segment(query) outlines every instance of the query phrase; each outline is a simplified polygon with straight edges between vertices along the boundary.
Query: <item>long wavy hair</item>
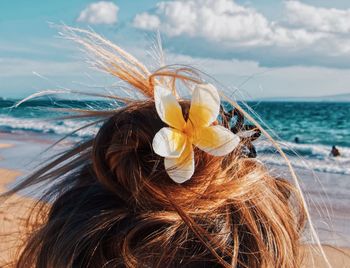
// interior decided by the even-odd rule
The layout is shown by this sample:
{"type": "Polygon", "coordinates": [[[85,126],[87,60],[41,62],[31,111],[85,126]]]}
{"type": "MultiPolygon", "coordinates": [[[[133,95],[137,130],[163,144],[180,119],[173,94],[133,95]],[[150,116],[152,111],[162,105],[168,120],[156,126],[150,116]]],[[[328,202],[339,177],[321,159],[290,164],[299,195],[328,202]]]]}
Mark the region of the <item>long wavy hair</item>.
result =
{"type": "MultiPolygon", "coordinates": [[[[167,176],[162,159],[152,151],[152,138],[164,125],[157,114],[153,98],[153,87],[157,84],[166,84],[179,97],[179,83],[188,88],[203,81],[197,70],[182,66],[165,66],[152,73],[142,64],[127,52],[96,34],[80,29],[66,28],[69,37],[83,46],[94,57],[96,66],[128,83],[131,92],[136,92],[141,96],[138,100],[116,96],[107,96],[123,102],[123,106],[110,110],[74,110],[78,114],[70,117],[95,119],[94,123],[103,124],[97,134],[89,140],[80,143],[63,153],[4,195],[9,196],[25,188],[36,185],[50,185],[41,200],[37,202],[35,212],[31,216],[39,219],[26,236],[14,266],[19,268],[38,267],[85,267],[89,268],[114,267],[277,267],[293,268],[301,266],[300,240],[308,214],[300,188],[283,179],[274,177],[262,163],[254,159],[243,157],[239,149],[224,157],[214,157],[199,150],[195,152],[195,172],[192,179],[181,185],[175,183],[167,176]]],[[[186,119],[189,108],[189,102],[182,99],[181,104],[186,119]]],[[[228,122],[222,119],[219,123],[228,128],[228,122]]],[[[244,112],[236,103],[230,102],[237,108],[244,112]]]]}

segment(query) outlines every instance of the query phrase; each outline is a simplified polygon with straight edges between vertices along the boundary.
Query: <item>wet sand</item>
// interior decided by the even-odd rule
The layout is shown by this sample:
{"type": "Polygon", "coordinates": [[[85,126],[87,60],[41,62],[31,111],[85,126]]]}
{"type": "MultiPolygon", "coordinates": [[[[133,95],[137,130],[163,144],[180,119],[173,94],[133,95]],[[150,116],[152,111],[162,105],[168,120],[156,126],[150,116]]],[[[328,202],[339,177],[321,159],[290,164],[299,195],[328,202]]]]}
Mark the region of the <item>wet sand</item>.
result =
{"type": "MultiPolygon", "coordinates": [[[[21,243],[25,240],[24,233],[25,235],[24,219],[27,219],[31,212],[35,199],[24,196],[15,195],[5,201],[1,200],[0,205],[0,267],[5,267],[5,263],[8,263],[14,259],[21,247],[21,243]]],[[[350,249],[337,247],[324,246],[324,249],[332,266],[338,268],[350,268],[350,249]]],[[[304,246],[304,254],[305,254],[303,267],[307,268],[311,267],[315,267],[319,268],[328,267],[321,256],[313,246],[304,246]]],[[[0,194],[8,190],[8,185],[11,185],[22,172],[14,169],[0,168],[0,194]]],[[[8,143],[0,144],[0,157],[3,157],[6,161],[7,150],[11,150],[12,144],[8,143]],[[6,150],[1,150],[6,148],[6,150]]]]}
{"type": "MultiPolygon", "coordinates": [[[[324,245],[323,248],[331,265],[332,268],[350,268],[350,249],[346,248],[338,248],[324,245]]],[[[304,246],[304,259],[303,268],[327,268],[329,267],[319,252],[318,248],[308,246],[304,246]]]]}
{"type": "MultiPolygon", "coordinates": [[[[23,234],[25,234],[25,230],[23,230],[24,224],[24,220],[27,219],[30,214],[33,202],[34,203],[32,199],[16,195],[9,197],[6,201],[0,199],[0,267],[5,267],[5,264],[13,260],[21,247],[21,244],[23,240],[23,234]]],[[[2,193],[7,190],[6,185],[16,179],[21,173],[17,171],[4,169],[0,169],[0,192],[2,193]]]]}

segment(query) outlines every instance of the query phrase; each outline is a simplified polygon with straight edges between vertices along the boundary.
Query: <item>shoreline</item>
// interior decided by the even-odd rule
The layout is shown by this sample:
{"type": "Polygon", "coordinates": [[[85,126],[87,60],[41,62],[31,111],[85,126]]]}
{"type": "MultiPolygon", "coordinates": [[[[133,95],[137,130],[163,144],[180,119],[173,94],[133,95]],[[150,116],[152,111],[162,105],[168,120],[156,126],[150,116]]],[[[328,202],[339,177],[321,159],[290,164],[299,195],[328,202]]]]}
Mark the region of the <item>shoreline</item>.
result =
{"type": "MultiPolygon", "coordinates": [[[[3,264],[13,259],[21,244],[24,238],[20,235],[23,233],[23,219],[27,219],[30,214],[32,206],[35,202],[35,198],[33,196],[24,194],[12,196],[4,202],[0,201],[0,237],[4,237],[6,239],[0,239],[0,267],[3,267],[3,264]]],[[[7,168],[5,164],[12,160],[7,158],[7,156],[12,156],[14,148],[23,146],[23,144],[12,143],[9,141],[4,142],[0,141],[0,148],[5,150],[1,150],[0,157],[5,159],[0,161],[0,194],[9,189],[14,182],[18,181],[25,172],[16,168],[11,167],[7,168]]],[[[322,245],[333,267],[350,267],[350,247],[335,247],[328,245],[322,245]]],[[[302,267],[315,267],[319,268],[328,267],[323,259],[314,245],[303,245],[304,263],[302,267]]],[[[38,152],[40,149],[40,141],[36,140],[36,145],[31,143],[30,145],[36,147],[38,152]]],[[[23,139],[25,143],[29,143],[28,139],[23,139]]],[[[19,137],[14,138],[18,139],[19,137]]]]}

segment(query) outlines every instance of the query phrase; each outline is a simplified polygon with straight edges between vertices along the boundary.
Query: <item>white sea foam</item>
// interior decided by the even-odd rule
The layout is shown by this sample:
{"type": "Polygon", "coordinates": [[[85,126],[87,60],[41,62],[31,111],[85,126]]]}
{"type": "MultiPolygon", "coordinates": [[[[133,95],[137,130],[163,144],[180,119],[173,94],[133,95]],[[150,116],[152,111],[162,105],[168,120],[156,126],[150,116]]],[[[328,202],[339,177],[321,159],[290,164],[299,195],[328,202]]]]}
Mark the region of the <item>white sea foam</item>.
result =
{"type": "MultiPolygon", "coordinates": [[[[330,156],[331,146],[316,144],[299,144],[288,142],[283,142],[281,145],[282,149],[286,152],[295,167],[312,169],[318,171],[330,173],[334,173],[350,175],[350,148],[346,147],[337,147],[342,155],[338,157],[330,156]]],[[[270,164],[281,165],[285,165],[285,161],[278,154],[273,146],[268,141],[259,141],[256,145],[260,160],[270,164]]]]}
{"type": "MultiPolygon", "coordinates": [[[[294,166],[302,168],[307,168],[322,172],[344,174],[350,175],[350,148],[346,147],[338,147],[338,148],[342,156],[336,158],[331,156],[330,155],[331,146],[316,144],[299,144],[288,142],[283,142],[281,145],[282,149],[288,154],[294,166]]],[[[1,129],[11,132],[20,130],[56,134],[61,136],[69,134],[88,123],[88,121],[82,120],[66,120],[46,121],[42,119],[23,118],[4,116],[0,116],[0,129],[1,129]]],[[[260,160],[270,164],[281,165],[285,165],[285,161],[280,157],[272,145],[266,140],[261,139],[255,143],[260,160]]],[[[78,131],[73,135],[75,136],[84,138],[89,137],[97,133],[99,127],[95,125],[78,131]]]]}
{"type": "MultiPolygon", "coordinates": [[[[67,135],[79,128],[82,127],[88,123],[88,121],[80,120],[68,120],[60,121],[62,120],[50,121],[44,121],[43,119],[21,118],[10,117],[0,116],[0,127],[3,129],[11,132],[21,130],[37,132],[44,133],[50,133],[60,135],[67,135]]],[[[92,126],[78,131],[73,135],[81,137],[88,137],[96,134],[98,130],[98,126],[92,126]]]]}

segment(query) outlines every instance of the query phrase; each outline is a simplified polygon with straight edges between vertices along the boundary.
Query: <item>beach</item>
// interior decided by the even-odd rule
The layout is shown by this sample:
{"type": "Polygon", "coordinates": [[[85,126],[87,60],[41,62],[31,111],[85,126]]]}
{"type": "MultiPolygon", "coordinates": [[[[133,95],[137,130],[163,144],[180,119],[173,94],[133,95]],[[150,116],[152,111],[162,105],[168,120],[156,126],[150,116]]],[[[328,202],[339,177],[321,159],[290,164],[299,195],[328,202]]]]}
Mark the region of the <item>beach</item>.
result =
{"type": "MultiPolygon", "coordinates": [[[[18,254],[24,241],[25,241],[27,232],[34,222],[29,216],[35,213],[34,206],[37,200],[25,193],[12,195],[10,198],[0,199],[0,267],[12,267],[10,263],[18,254]]],[[[21,160],[18,162],[15,161],[17,154],[19,160],[22,153],[19,151],[21,142],[30,145],[29,148],[36,147],[40,150],[43,148],[43,140],[38,139],[34,140],[29,136],[16,136],[7,140],[9,135],[0,133],[0,193],[2,194],[11,188],[10,186],[25,174],[29,174],[30,166],[21,166],[21,160]],[[4,139],[9,142],[3,143],[4,139]],[[22,168],[14,168],[17,166],[22,168]]]]}
{"type": "MultiPolygon", "coordinates": [[[[52,149],[49,153],[43,155],[39,154],[46,149],[55,140],[45,138],[45,136],[34,135],[25,133],[19,134],[0,133],[0,192],[4,192],[17,182],[20,181],[24,174],[28,174],[36,166],[49,156],[58,152],[68,145],[62,145],[52,149]]],[[[20,248],[24,232],[23,219],[27,218],[35,201],[35,195],[39,193],[34,188],[28,191],[12,197],[0,205],[0,249],[0,267],[3,267],[5,263],[13,259],[20,248]]],[[[322,209],[322,205],[330,205],[319,202],[315,207],[311,206],[311,214],[313,215],[316,227],[319,227],[321,241],[330,245],[324,245],[324,249],[333,267],[350,267],[350,249],[348,229],[348,219],[350,216],[350,206],[347,199],[344,203],[335,207],[330,214],[333,222],[333,231],[338,234],[331,236],[326,232],[321,232],[324,221],[317,217],[322,209]]],[[[303,267],[314,267],[321,268],[327,266],[320,254],[314,246],[304,246],[304,263],[303,267]]],[[[318,173],[316,174],[327,188],[327,183],[331,183],[344,178],[339,175],[332,176],[328,174],[318,173]]],[[[312,198],[316,197],[313,187],[313,180],[309,181],[305,180],[303,186],[309,197],[312,198]]],[[[297,169],[299,176],[312,176],[306,170],[297,169]]],[[[282,176],[286,169],[276,168],[282,176]]]]}
{"type": "MultiPolygon", "coordinates": [[[[2,267],[7,263],[14,258],[18,248],[20,248],[20,244],[22,240],[20,236],[21,226],[21,219],[25,218],[28,214],[28,209],[24,208],[24,204],[28,205],[27,198],[18,196],[15,196],[8,200],[4,203],[1,200],[0,209],[0,252],[0,267],[2,267]]],[[[0,169],[0,176],[1,180],[0,187],[1,194],[7,190],[6,185],[14,181],[21,173],[17,171],[12,170],[0,169]]],[[[0,148],[4,148],[4,147],[0,145],[0,148]]]]}

